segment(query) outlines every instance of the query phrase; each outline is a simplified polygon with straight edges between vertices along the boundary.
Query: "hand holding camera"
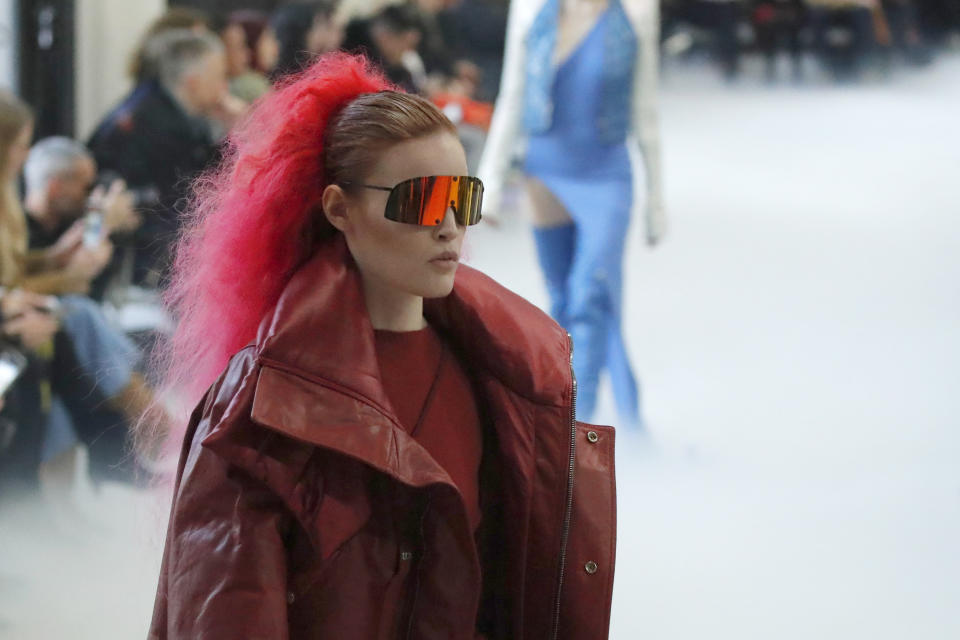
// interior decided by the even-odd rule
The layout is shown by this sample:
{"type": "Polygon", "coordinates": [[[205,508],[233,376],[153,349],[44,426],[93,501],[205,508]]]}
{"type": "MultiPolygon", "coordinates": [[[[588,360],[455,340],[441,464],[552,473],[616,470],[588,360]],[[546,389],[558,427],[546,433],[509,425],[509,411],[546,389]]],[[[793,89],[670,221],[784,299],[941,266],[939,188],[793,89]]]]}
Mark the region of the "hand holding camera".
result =
{"type": "Polygon", "coordinates": [[[126,232],[136,230],[142,223],[142,219],[136,211],[136,194],[127,188],[124,179],[116,178],[109,183],[109,188],[99,184],[92,193],[89,200],[87,217],[89,226],[93,226],[92,214],[100,213],[102,217],[101,222],[107,235],[116,232],[126,232]]]}

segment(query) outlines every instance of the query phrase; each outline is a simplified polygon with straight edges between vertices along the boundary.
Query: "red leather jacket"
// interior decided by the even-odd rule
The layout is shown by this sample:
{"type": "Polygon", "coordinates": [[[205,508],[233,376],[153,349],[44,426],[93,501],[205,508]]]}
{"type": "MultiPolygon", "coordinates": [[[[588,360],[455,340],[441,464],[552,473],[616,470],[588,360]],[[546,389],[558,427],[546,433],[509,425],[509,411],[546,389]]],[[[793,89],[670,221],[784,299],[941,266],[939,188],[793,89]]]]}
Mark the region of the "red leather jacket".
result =
{"type": "Polygon", "coordinates": [[[461,265],[451,296],[426,302],[427,319],[460,350],[484,411],[485,441],[482,487],[483,523],[476,537],[470,532],[462,499],[446,472],[399,426],[380,382],[372,328],[364,307],[359,275],[342,240],[330,241],[293,276],[276,307],[263,322],[256,342],[238,353],[192,415],[181,456],[150,638],[272,638],[469,640],[476,630],[490,640],[593,640],[607,638],[615,553],[614,429],[574,422],[575,393],[569,338],[562,328],[533,306],[473,269],[461,265]]]}

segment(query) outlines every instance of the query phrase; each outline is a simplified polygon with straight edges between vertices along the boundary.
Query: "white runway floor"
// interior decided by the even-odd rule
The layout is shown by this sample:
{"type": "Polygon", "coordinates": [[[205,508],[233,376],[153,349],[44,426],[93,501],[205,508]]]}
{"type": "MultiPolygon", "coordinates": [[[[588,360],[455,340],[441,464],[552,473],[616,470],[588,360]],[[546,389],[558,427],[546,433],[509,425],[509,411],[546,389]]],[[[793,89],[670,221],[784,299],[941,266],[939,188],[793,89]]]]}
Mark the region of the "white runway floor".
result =
{"type": "MultiPolygon", "coordinates": [[[[618,640],[786,639],[949,640],[960,638],[960,200],[960,56],[944,57],[928,70],[901,70],[887,83],[763,87],[747,79],[737,87],[725,87],[707,69],[676,69],[663,82],[662,113],[667,205],[673,228],[667,242],[652,252],[644,248],[639,224],[630,231],[626,298],[628,342],[641,378],[655,449],[641,449],[628,432],[619,433],[619,549],[611,638],[618,640]]],[[[152,603],[161,532],[147,497],[113,486],[97,500],[98,528],[63,526],[37,504],[7,503],[0,515],[0,637],[21,640],[143,638],[152,603]]],[[[541,305],[546,302],[529,234],[520,218],[471,232],[471,263],[541,305]]]]}

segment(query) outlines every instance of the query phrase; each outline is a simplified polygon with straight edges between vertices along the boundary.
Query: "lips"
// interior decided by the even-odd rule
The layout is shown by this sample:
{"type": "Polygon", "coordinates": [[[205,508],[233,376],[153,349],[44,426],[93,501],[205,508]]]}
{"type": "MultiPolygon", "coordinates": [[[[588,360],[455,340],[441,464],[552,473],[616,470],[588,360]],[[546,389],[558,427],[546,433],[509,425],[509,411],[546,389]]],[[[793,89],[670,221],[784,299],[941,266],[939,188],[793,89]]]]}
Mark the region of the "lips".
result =
{"type": "Polygon", "coordinates": [[[440,254],[431,259],[431,262],[449,262],[447,261],[455,262],[459,262],[459,254],[455,252],[451,251],[447,251],[440,254]]]}

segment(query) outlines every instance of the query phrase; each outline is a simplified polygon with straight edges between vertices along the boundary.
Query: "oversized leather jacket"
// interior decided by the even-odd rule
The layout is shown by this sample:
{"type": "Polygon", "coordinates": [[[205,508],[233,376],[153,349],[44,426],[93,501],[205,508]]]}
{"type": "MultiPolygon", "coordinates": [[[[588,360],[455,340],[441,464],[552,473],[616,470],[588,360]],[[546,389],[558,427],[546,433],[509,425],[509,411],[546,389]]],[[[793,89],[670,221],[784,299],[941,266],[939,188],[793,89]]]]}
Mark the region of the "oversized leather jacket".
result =
{"type": "Polygon", "coordinates": [[[488,640],[606,639],[614,573],[615,531],[614,429],[577,423],[568,334],[538,309],[475,270],[461,265],[451,296],[426,302],[426,318],[458,349],[475,385],[486,431],[481,494],[484,521],[476,535],[469,530],[464,503],[446,471],[398,424],[380,380],[372,328],[365,310],[358,272],[342,239],[326,243],[293,277],[274,310],[263,320],[256,342],[238,353],[192,415],[181,455],[150,638],[270,638],[473,640],[473,625],[488,640]]]}

